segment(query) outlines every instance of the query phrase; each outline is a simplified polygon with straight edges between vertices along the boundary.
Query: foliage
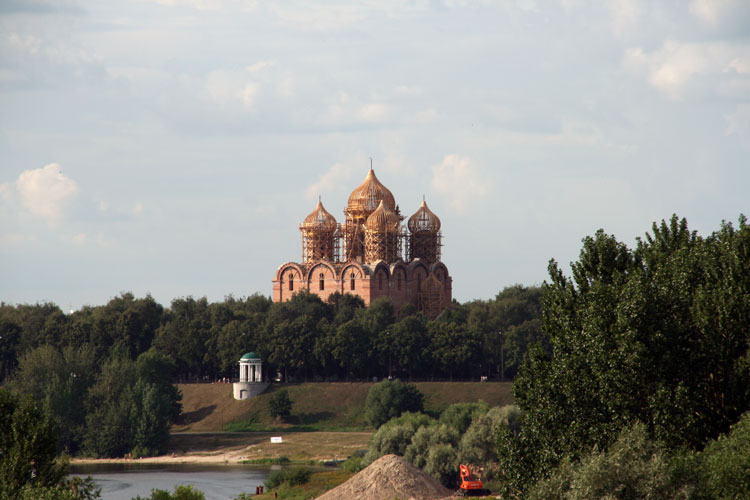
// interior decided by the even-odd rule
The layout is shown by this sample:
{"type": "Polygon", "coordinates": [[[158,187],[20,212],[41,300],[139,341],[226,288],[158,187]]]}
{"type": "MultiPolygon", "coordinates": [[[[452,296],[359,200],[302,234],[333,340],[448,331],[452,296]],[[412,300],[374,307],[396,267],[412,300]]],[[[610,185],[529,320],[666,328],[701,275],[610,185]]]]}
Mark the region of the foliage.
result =
{"type": "Polygon", "coordinates": [[[363,457],[357,455],[353,455],[350,457],[340,465],[340,468],[346,472],[354,474],[360,471],[365,467],[363,457]]]}
{"type": "Polygon", "coordinates": [[[288,390],[282,389],[273,394],[269,400],[269,406],[271,417],[284,419],[290,416],[293,404],[289,396],[288,390]]]}
{"type": "Polygon", "coordinates": [[[443,444],[447,445],[454,449],[457,445],[459,440],[459,434],[455,429],[444,424],[436,424],[438,425],[421,426],[413,435],[410,442],[404,451],[403,455],[405,459],[418,467],[423,468],[426,466],[431,451],[436,445],[443,444]]]}
{"type": "Polygon", "coordinates": [[[39,486],[28,484],[21,489],[19,500],[97,500],[101,498],[101,488],[98,488],[91,477],[83,478],[75,476],[67,479],[62,479],[56,486],[39,486]]]}
{"type": "Polygon", "coordinates": [[[441,414],[439,418],[440,422],[449,426],[456,430],[458,434],[463,434],[471,424],[472,420],[476,414],[483,414],[488,411],[489,405],[482,401],[477,402],[457,403],[446,408],[441,414]]]}
{"type": "Polygon", "coordinates": [[[312,473],[307,482],[301,485],[291,486],[286,483],[282,483],[272,491],[267,488],[265,494],[257,496],[253,496],[250,498],[261,500],[269,500],[273,499],[284,500],[306,500],[312,498],[316,498],[328,491],[344,482],[351,477],[351,474],[340,470],[332,470],[312,473]]]}
{"type": "Polygon", "coordinates": [[[7,499],[16,498],[25,485],[32,487],[54,487],[64,478],[67,471],[67,462],[57,460],[57,441],[55,425],[49,415],[28,396],[19,396],[0,388],[0,498],[7,499]]]}
{"type": "Polygon", "coordinates": [[[431,446],[428,451],[426,462],[424,468],[425,472],[441,482],[445,486],[451,488],[456,486],[458,482],[458,455],[456,449],[449,444],[439,443],[431,446]]]}
{"type": "Polygon", "coordinates": [[[367,452],[364,459],[364,464],[370,464],[378,458],[384,455],[393,453],[398,455],[403,456],[413,436],[420,427],[435,425],[435,420],[428,416],[420,413],[416,413],[406,412],[400,416],[392,419],[378,429],[371,437],[367,452]]]}
{"type": "Polygon", "coordinates": [[[496,444],[496,432],[501,425],[512,431],[517,431],[520,412],[516,406],[512,405],[501,407],[494,407],[483,413],[476,413],[473,418],[466,432],[462,434],[458,447],[460,462],[478,465],[488,465],[497,461],[496,444]]]}
{"type": "Polygon", "coordinates": [[[265,487],[269,489],[277,488],[282,484],[286,484],[290,486],[294,486],[304,484],[309,480],[312,473],[311,469],[299,468],[288,468],[273,471],[269,474],[264,482],[265,487]]]}
{"type": "Polygon", "coordinates": [[[698,485],[699,497],[720,500],[731,500],[745,498],[750,498],[750,412],[748,412],[733,426],[728,434],[720,436],[717,440],[711,442],[698,457],[699,479],[698,485]]]}
{"type": "Polygon", "coordinates": [[[143,497],[137,496],[131,500],[205,500],[205,496],[204,493],[189,485],[177,485],[174,489],[174,493],[170,493],[168,490],[153,489],[150,497],[143,497]]]}
{"type": "Polygon", "coordinates": [[[609,449],[603,452],[595,450],[575,463],[566,457],[547,479],[539,482],[530,490],[527,499],[532,500],[583,500],[593,498],[605,498],[615,500],[637,500],[646,498],[670,500],[688,497],[688,490],[682,485],[675,483],[663,448],[649,440],[645,425],[638,423],[623,431],[609,449]]]}
{"type": "Polygon", "coordinates": [[[552,353],[532,346],[514,384],[515,401],[524,412],[520,434],[500,432],[498,453],[503,473],[513,488],[523,488],[549,473],[566,455],[574,462],[595,446],[602,451],[615,442],[620,432],[639,421],[645,423],[650,435],[672,450],[684,446],[699,450],[707,441],[726,431],[750,405],[750,231],[743,216],[737,230],[727,223],[705,239],[688,230],[686,220],[675,217],[658,225],[632,250],[602,231],[585,239],[579,260],[572,264],[573,278],[566,277],[554,261],[549,264],[550,282],[544,285],[543,327],[550,339],[552,353]]]}
{"type": "Polygon", "coordinates": [[[400,416],[403,412],[420,412],[424,410],[423,396],[418,390],[415,385],[402,382],[397,379],[392,381],[386,380],[372,386],[368,393],[366,401],[366,418],[373,427],[377,428],[392,418],[400,416]]]}

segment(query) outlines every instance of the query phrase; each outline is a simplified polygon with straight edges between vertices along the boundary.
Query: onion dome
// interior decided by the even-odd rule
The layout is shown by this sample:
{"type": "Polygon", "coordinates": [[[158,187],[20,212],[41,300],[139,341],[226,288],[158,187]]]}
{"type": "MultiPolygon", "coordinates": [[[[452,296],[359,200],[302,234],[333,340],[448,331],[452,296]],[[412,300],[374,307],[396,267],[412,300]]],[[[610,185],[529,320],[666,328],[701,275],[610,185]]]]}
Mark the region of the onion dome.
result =
{"type": "Polygon", "coordinates": [[[367,218],[365,225],[366,229],[370,231],[380,232],[393,231],[398,231],[398,227],[401,219],[393,210],[388,208],[382,199],[373,213],[367,218]]]}
{"type": "Polygon", "coordinates": [[[409,218],[407,224],[409,230],[412,234],[419,233],[426,233],[437,234],[440,229],[441,225],[440,219],[428,207],[424,199],[416,213],[409,218]]]}
{"type": "Polygon", "coordinates": [[[364,182],[353,191],[349,197],[347,207],[347,212],[357,215],[370,215],[378,206],[379,202],[383,202],[386,208],[391,210],[395,210],[395,200],[393,194],[377,178],[371,167],[364,182]]]}
{"type": "Polygon", "coordinates": [[[305,218],[301,226],[301,229],[324,229],[335,230],[337,226],[337,223],[335,219],[323,206],[321,201],[319,201],[314,211],[305,218]]]}

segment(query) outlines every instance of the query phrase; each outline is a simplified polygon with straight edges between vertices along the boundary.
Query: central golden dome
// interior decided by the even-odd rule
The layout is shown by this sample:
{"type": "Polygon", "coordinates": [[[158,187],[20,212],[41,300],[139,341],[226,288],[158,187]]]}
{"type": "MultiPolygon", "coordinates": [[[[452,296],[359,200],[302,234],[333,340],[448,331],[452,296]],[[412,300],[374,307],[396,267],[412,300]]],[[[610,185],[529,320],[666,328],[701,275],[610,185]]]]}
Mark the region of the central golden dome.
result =
{"type": "Polygon", "coordinates": [[[396,206],[395,200],[393,194],[377,178],[371,167],[364,182],[353,191],[349,197],[346,211],[347,215],[355,217],[367,217],[378,208],[379,203],[382,201],[385,207],[390,210],[395,210],[396,206]]]}

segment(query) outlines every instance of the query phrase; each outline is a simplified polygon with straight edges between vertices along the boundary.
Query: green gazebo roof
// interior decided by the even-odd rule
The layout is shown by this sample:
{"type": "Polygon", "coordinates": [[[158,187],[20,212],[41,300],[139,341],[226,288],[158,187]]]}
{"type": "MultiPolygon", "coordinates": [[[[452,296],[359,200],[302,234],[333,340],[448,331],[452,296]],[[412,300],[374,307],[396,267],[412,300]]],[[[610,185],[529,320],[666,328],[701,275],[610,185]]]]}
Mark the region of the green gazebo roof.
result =
{"type": "Polygon", "coordinates": [[[241,357],[241,360],[247,360],[256,359],[260,359],[260,356],[257,354],[253,352],[248,352],[241,357]]]}

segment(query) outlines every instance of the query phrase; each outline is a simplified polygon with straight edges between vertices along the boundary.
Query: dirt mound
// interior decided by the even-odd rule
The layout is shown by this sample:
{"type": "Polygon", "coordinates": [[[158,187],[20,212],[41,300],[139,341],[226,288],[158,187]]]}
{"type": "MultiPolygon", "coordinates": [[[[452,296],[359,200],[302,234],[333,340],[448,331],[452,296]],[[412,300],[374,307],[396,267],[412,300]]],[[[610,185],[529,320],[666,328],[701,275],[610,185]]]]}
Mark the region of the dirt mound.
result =
{"type": "Polygon", "coordinates": [[[444,499],[451,496],[453,492],[443,486],[435,479],[429,476],[403,458],[396,455],[391,454],[381,457],[344,483],[320,496],[317,500],[392,500],[396,498],[404,500],[427,500],[444,499]]]}

